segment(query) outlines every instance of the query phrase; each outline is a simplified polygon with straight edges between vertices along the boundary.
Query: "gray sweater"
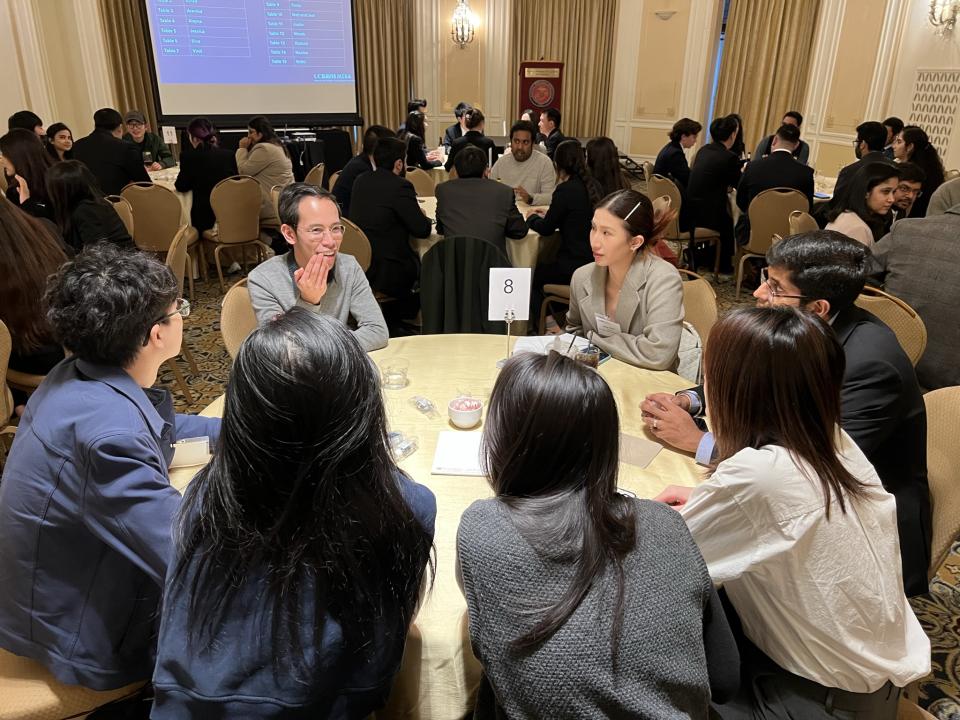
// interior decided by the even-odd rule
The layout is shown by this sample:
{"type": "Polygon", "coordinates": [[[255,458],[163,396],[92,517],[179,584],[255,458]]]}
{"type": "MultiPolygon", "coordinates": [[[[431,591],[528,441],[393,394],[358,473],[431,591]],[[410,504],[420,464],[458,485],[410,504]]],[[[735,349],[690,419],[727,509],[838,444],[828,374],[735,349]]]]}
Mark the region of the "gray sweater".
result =
{"type": "Polygon", "coordinates": [[[458,551],[473,650],[483,665],[485,675],[474,717],[547,718],[606,718],[707,719],[711,688],[719,702],[737,690],[739,663],[735,645],[701,555],[678,512],[664,505],[646,500],[633,500],[637,521],[637,544],[624,560],[625,603],[617,670],[613,667],[610,636],[616,598],[616,581],[612,569],[588,594],[561,629],[535,649],[514,653],[509,643],[531,627],[541,613],[529,611],[560,597],[573,578],[575,567],[562,559],[557,546],[535,548],[518,532],[506,503],[496,499],[477,501],[464,512],[458,532],[458,551]]]}
{"type": "Polygon", "coordinates": [[[521,163],[516,160],[512,154],[505,154],[498,159],[491,170],[490,177],[495,180],[505,183],[513,187],[521,186],[532,195],[532,205],[549,205],[556,185],[556,172],[552,162],[545,154],[533,152],[529,159],[521,163]]]}
{"type": "Polygon", "coordinates": [[[325,314],[336,318],[347,325],[352,317],[355,323],[354,337],[366,352],[386,347],[388,341],[388,331],[381,311],[362,269],[353,256],[338,252],[325,295],[317,305],[302,300],[293,278],[297,266],[293,251],[265,261],[252,270],[248,277],[248,288],[258,324],[263,325],[277,315],[297,305],[314,312],[325,314]]]}

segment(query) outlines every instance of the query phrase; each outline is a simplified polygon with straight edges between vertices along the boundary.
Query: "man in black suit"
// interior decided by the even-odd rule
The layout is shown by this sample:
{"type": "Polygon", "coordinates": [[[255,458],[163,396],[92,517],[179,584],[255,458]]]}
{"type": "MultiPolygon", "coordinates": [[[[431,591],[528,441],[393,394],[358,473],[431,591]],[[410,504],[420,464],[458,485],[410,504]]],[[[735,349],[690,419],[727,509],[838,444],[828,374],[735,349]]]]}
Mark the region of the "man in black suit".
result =
{"type": "Polygon", "coordinates": [[[457,154],[455,165],[458,177],[436,187],[437,206],[436,217],[437,232],[443,235],[476,237],[487,241],[496,246],[502,253],[507,254],[505,238],[522,239],[528,234],[527,225],[516,204],[514,192],[510,186],[488,178],[487,158],[479,148],[466,147],[457,154]]]}
{"type": "Polygon", "coordinates": [[[91,134],[76,141],[73,148],[74,159],[81,161],[86,165],[97,179],[103,193],[107,195],[119,194],[126,185],[132,182],[150,182],[150,178],[144,166],[141,153],[137,146],[121,139],[123,131],[123,118],[117,110],[110,108],[104,108],[95,112],[94,119],[95,129],[91,134]]]}
{"type": "Polygon", "coordinates": [[[696,144],[697,137],[703,126],[698,122],[689,118],[682,118],[673,125],[669,134],[670,142],[662,148],[657,157],[654,166],[654,173],[671,179],[684,194],[690,176],[690,170],[684,150],[691,148],[696,144]]]}
{"type": "Polygon", "coordinates": [[[814,169],[796,160],[793,154],[801,141],[799,128],[791,124],[783,124],[772,138],[770,155],[751,161],[744,171],[737,188],[737,204],[742,213],[736,227],[737,241],[742,245],[749,241],[750,227],[748,212],[749,205],[757,195],[766,190],[781,187],[794,189],[802,193],[808,201],[807,212],[812,204],[814,188],[814,169]]]}
{"type": "Polygon", "coordinates": [[[887,132],[887,136],[883,150],[884,155],[890,160],[894,160],[893,143],[894,138],[904,129],[904,122],[899,118],[895,116],[890,116],[883,121],[883,125],[887,132]]]}
{"type": "Polygon", "coordinates": [[[854,143],[855,153],[858,160],[844,167],[839,171],[830,205],[833,206],[837,201],[842,201],[842,197],[857,171],[862,167],[873,162],[894,162],[885,156],[883,152],[887,136],[887,130],[880,122],[869,121],[863,123],[857,127],[857,137],[854,143]]]}
{"type": "Polygon", "coordinates": [[[731,273],[734,244],[733,224],[729,207],[728,192],[731,187],[736,187],[741,177],[740,161],[730,149],[736,140],[739,127],[737,120],[732,115],[713,120],[709,129],[712,141],[698,151],[692,166],[685,199],[689,212],[682,211],[681,220],[686,223],[681,229],[690,230],[696,227],[707,228],[717,231],[721,237],[721,271],[731,273]]]}
{"type": "Polygon", "coordinates": [[[541,113],[538,128],[545,138],[544,143],[547,155],[552,159],[557,146],[562,142],[567,139],[560,130],[561,114],[559,110],[555,108],[548,108],[541,113]]]}
{"type": "Polygon", "coordinates": [[[335,197],[340,207],[342,215],[349,217],[351,195],[355,182],[360,176],[373,171],[374,167],[373,153],[379,139],[388,137],[395,138],[396,134],[387,127],[380,125],[371,125],[364,133],[362,149],[361,153],[350,159],[343,168],[331,192],[335,197]]]}
{"type": "Polygon", "coordinates": [[[473,109],[471,105],[462,101],[455,107],[454,112],[457,122],[450,126],[446,129],[442,143],[448,154],[454,141],[463,136],[466,131],[465,124],[465,116],[467,112],[473,109]]]}
{"type": "MultiPolygon", "coordinates": [[[[357,178],[352,190],[349,218],[363,230],[371,243],[372,259],[367,275],[372,288],[401,302],[410,299],[419,278],[420,259],[410,243],[410,236],[425,238],[431,234],[432,223],[420,208],[413,185],[404,178],[406,143],[396,138],[382,138],[376,144],[372,155],[376,169],[357,178]]],[[[403,317],[412,317],[405,313],[411,309],[411,303],[402,305],[403,317]]]]}
{"type": "Polygon", "coordinates": [[[495,143],[491,138],[484,136],[485,119],[480,109],[472,108],[464,112],[464,125],[466,132],[459,138],[453,141],[444,168],[449,172],[454,165],[454,161],[458,152],[469,145],[477,147],[484,152],[490,167],[496,162],[499,156],[495,143]]]}
{"type": "MultiPolygon", "coordinates": [[[[926,457],[926,420],[925,407],[914,369],[891,330],[873,315],[855,306],[854,301],[864,287],[870,251],[864,245],[835,231],[816,231],[786,238],[768,251],[766,277],[754,294],[758,305],[778,304],[802,307],[830,322],[845,352],[846,366],[841,393],[842,426],[874,466],[885,488],[896,497],[904,587],[908,597],[928,592],[927,572],[930,560],[931,520],[926,457]]],[[[703,387],[672,395],[661,393],[647,397],[642,406],[647,424],[658,438],[681,449],[696,452],[699,461],[708,464],[713,454],[713,435],[697,428],[691,415],[701,415],[705,406],[703,387]]]]}

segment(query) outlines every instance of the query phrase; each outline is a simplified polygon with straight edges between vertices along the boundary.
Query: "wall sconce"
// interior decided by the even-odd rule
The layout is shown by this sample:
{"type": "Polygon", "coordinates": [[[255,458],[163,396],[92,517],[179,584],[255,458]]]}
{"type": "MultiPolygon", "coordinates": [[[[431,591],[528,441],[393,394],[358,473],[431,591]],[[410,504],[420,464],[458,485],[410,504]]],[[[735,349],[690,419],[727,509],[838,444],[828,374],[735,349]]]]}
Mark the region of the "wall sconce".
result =
{"type": "Polygon", "coordinates": [[[675,15],[677,11],[673,10],[661,10],[654,13],[657,18],[661,20],[666,21],[670,19],[675,15]]]}
{"type": "Polygon", "coordinates": [[[952,32],[960,14],[960,0],[930,0],[929,19],[930,23],[942,33],[945,34],[952,32]]]}
{"type": "Polygon", "coordinates": [[[476,15],[471,10],[467,0],[459,0],[453,14],[451,23],[451,39],[461,50],[474,40],[478,22],[476,15]]]}

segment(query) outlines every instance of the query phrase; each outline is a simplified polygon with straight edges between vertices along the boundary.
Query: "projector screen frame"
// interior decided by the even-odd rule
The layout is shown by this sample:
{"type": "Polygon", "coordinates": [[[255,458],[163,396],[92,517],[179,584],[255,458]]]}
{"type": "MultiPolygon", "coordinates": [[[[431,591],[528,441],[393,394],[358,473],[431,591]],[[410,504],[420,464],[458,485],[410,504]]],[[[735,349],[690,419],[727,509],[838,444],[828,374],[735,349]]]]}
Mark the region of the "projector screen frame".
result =
{"type": "MultiPolygon", "coordinates": [[[[213,124],[220,128],[238,128],[245,127],[248,120],[257,115],[267,116],[274,125],[292,125],[308,127],[351,126],[363,126],[363,119],[360,114],[359,77],[355,77],[354,88],[356,113],[275,113],[266,108],[260,112],[248,114],[207,114],[200,112],[188,115],[178,114],[167,114],[163,112],[159,88],[159,80],[154,55],[147,0],[138,0],[141,11],[142,31],[145,44],[153,98],[159,124],[185,127],[194,117],[201,116],[207,117],[213,124]]],[[[356,0],[350,0],[351,18],[351,30],[353,34],[353,65],[356,74],[357,57],[356,0]]]]}

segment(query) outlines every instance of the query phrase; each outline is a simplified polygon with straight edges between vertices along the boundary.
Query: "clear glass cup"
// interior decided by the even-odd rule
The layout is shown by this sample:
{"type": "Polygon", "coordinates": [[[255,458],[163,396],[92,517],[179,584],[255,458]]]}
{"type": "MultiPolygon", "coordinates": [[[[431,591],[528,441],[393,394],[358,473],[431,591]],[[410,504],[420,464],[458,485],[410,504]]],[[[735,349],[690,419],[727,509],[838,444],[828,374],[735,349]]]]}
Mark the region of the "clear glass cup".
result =
{"type": "Polygon", "coordinates": [[[382,379],[382,386],[387,389],[401,389],[405,387],[409,384],[408,374],[409,366],[409,362],[406,358],[396,357],[384,360],[380,363],[380,367],[382,379]]]}
{"type": "Polygon", "coordinates": [[[577,361],[595,369],[599,367],[600,349],[596,346],[590,345],[577,351],[574,357],[577,361]]]}

